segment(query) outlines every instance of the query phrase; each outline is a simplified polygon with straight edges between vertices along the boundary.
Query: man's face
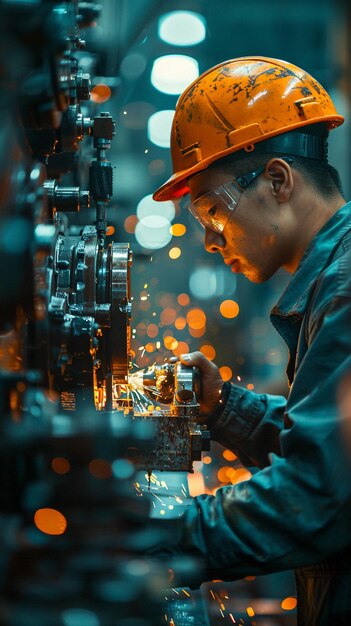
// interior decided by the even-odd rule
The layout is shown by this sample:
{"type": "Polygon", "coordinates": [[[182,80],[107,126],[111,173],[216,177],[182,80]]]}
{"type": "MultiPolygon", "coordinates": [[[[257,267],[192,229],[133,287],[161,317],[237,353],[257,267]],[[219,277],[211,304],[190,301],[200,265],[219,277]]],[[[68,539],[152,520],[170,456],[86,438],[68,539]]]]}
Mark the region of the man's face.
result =
{"type": "MultiPolygon", "coordinates": [[[[273,192],[274,188],[273,181],[263,173],[257,180],[257,185],[252,188],[248,187],[239,197],[237,205],[234,210],[229,211],[229,218],[221,232],[216,232],[208,223],[205,229],[205,249],[211,253],[220,252],[226,264],[230,266],[234,273],[243,273],[250,281],[259,283],[267,280],[281,267],[288,263],[292,253],[293,240],[291,236],[294,225],[291,221],[291,213],[277,201],[273,192]]],[[[218,167],[201,172],[188,180],[192,202],[209,192],[231,182],[234,177],[228,170],[218,167]]]]}

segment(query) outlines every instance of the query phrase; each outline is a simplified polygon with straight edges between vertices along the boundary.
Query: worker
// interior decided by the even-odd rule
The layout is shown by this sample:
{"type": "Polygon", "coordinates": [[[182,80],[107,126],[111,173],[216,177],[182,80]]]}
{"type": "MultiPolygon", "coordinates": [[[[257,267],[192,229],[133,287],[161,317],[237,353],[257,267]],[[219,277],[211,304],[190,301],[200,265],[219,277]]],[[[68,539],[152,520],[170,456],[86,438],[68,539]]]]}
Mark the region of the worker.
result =
{"type": "Polygon", "coordinates": [[[211,438],[233,451],[245,466],[260,468],[250,480],[218,489],[215,495],[198,495],[179,521],[179,533],[173,550],[199,556],[205,564],[204,581],[216,578],[229,580],[290,569],[296,569],[298,626],[351,626],[351,488],[350,455],[345,440],[339,404],[339,391],[351,370],[351,204],[345,203],[337,171],[328,163],[328,133],[343,122],[327,92],[312,76],[290,63],[265,57],[243,57],[224,62],[205,72],[186,89],[177,103],[171,134],[173,174],[153,195],[160,201],[188,196],[190,211],[204,228],[206,251],[221,254],[230,271],[243,274],[255,284],[268,280],[281,267],[291,274],[290,282],[271,313],[271,322],[290,349],[287,370],[289,385],[288,398],[258,393],[222,380],[217,366],[198,351],[180,356],[184,365],[199,367],[202,376],[201,421],[210,427],[211,438]]]}

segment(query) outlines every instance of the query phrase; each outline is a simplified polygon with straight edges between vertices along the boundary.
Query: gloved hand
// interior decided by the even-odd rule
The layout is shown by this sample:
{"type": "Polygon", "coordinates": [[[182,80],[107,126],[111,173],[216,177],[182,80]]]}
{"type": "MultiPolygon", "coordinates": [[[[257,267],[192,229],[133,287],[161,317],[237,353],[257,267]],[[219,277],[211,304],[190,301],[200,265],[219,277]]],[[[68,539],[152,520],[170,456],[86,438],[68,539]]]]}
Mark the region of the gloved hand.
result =
{"type": "Polygon", "coordinates": [[[195,366],[200,370],[201,378],[201,394],[199,399],[200,407],[200,411],[202,415],[207,416],[212,414],[221,399],[222,388],[224,383],[217,366],[206,358],[200,351],[180,355],[180,360],[184,366],[195,366]]]}

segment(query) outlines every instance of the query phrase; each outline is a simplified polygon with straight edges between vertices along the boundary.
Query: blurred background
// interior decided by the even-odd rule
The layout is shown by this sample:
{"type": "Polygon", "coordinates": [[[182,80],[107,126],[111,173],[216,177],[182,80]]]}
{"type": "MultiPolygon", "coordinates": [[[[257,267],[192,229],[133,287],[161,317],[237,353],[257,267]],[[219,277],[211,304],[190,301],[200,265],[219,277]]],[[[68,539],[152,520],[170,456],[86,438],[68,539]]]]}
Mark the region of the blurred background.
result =
{"type": "MultiPolygon", "coordinates": [[[[282,271],[265,284],[252,286],[243,276],[234,276],[216,255],[208,255],[203,248],[203,232],[180,203],[154,203],[151,193],[172,174],[169,147],[170,128],[176,103],[181,92],[203,71],[227,59],[249,55],[260,55],[284,59],[305,69],[324,85],[333,98],[339,113],[345,115],[346,123],[330,134],[330,161],[340,172],[346,199],[350,197],[350,183],[348,173],[350,154],[350,50],[350,9],[347,2],[327,0],[247,0],[243,3],[236,0],[101,0],[103,11],[99,24],[86,35],[88,49],[97,55],[82,55],[81,64],[88,72],[95,63],[93,97],[99,111],[109,110],[117,123],[117,135],[111,150],[111,161],[115,164],[113,205],[108,217],[115,240],[129,242],[133,252],[132,281],[132,339],[134,368],[143,368],[184,352],[200,350],[220,367],[222,377],[259,392],[286,393],[285,366],[287,358],[286,348],[270,324],[269,313],[288,281],[288,275],[282,271]]],[[[220,586],[211,594],[218,611],[227,593],[243,598],[245,613],[252,618],[255,614],[254,606],[265,598],[275,598],[277,619],[257,624],[294,624],[296,603],[292,575],[281,575],[242,582],[240,589],[220,586]]],[[[214,446],[189,478],[190,494],[214,493],[219,486],[250,479],[250,471],[243,469],[230,451],[214,446]]],[[[219,611],[217,623],[227,623],[219,611]]]]}

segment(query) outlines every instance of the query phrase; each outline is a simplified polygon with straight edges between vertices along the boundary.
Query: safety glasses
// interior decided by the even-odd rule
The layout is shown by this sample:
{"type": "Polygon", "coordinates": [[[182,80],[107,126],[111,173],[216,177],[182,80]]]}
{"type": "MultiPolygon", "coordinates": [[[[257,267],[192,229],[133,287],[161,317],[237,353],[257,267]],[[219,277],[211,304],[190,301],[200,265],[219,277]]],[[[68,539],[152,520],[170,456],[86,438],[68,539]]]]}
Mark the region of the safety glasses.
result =
{"type": "MultiPolygon", "coordinates": [[[[258,176],[264,172],[266,165],[264,165],[249,173],[239,177],[226,184],[222,185],[215,189],[203,195],[187,205],[190,211],[204,228],[208,228],[218,233],[222,233],[231,216],[238,205],[241,197],[247,188],[258,176]]],[[[290,164],[294,159],[279,157],[283,159],[290,164]]]]}

